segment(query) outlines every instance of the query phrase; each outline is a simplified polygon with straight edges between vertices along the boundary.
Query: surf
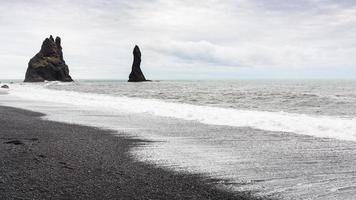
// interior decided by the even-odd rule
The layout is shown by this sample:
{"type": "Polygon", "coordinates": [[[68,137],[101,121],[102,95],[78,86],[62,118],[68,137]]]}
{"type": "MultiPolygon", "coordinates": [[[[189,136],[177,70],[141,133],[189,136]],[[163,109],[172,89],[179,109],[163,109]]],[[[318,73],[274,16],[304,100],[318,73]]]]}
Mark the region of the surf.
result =
{"type": "Polygon", "coordinates": [[[325,138],[331,138],[343,140],[356,141],[356,118],[349,118],[333,116],[325,116],[283,112],[275,112],[255,110],[249,110],[217,107],[168,102],[156,99],[148,99],[101,94],[49,89],[40,84],[36,85],[22,84],[14,84],[9,91],[9,94],[23,99],[44,101],[56,103],[61,103],[89,107],[101,110],[132,113],[141,113],[150,114],[163,117],[168,117],[196,121],[206,124],[239,127],[250,127],[255,129],[299,134],[325,138]]]}

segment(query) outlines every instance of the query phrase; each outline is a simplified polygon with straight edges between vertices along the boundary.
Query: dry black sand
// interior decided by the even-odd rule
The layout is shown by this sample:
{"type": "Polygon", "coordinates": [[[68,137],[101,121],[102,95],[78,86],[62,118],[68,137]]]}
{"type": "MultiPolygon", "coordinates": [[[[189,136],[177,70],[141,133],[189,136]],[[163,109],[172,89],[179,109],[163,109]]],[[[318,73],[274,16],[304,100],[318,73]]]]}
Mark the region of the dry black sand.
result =
{"type": "Polygon", "coordinates": [[[9,107],[0,107],[0,200],[15,199],[255,199],[247,194],[229,192],[218,189],[214,186],[214,180],[209,180],[198,175],[177,173],[159,168],[155,166],[135,161],[128,153],[131,147],[138,145],[144,141],[121,136],[114,136],[112,132],[95,128],[47,121],[40,119],[41,114],[9,107]]]}

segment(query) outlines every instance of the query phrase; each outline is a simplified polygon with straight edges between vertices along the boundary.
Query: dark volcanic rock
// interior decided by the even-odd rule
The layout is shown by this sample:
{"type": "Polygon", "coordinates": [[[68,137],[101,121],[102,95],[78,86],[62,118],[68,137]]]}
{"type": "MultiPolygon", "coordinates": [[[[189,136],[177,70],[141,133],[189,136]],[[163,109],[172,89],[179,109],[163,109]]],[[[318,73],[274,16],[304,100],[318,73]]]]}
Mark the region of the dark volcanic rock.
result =
{"type": "Polygon", "coordinates": [[[9,86],[7,85],[2,85],[1,88],[8,89],[9,89],[9,86]]]}
{"type": "Polygon", "coordinates": [[[4,143],[6,144],[10,144],[19,145],[23,145],[24,143],[22,141],[18,140],[11,140],[4,143]]]}
{"type": "Polygon", "coordinates": [[[61,44],[61,40],[58,36],[54,41],[52,34],[50,37],[45,39],[42,45],[40,52],[35,55],[29,62],[28,67],[25,78],[24,82],[42,82],[46,80],[49,81],[64,81],[66,82],[73,81],[69,74],[69,70],[63,58],[63,54],[61,44]]]}
{"type": "Polygon", "coordinates": [[[129,76],[129,82],[137,82],[148,81],[143,74],[140,67],[141,61],[141,53],[139,47],[136,45],[133,51],[133,54],[134,58],[132,66],[132,70],[129,76]]]}

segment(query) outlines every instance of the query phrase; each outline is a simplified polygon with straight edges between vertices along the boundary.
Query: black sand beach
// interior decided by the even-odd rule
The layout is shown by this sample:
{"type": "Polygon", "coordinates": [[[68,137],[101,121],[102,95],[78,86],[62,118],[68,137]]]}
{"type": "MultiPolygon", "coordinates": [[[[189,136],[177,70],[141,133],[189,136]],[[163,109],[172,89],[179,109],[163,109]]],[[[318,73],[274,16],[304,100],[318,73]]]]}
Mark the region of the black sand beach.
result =
{"type": "Polygon", "coordinates": [[[39,118],[42,114],[9,107],[0,107],[0,199],[6,200],[11,199],[256,199],[248,194],[232,193],[218,189],[213,184],[215,180],[208,180],[198,175],[180,174],[161,169],[155,166],[135,161],[128,153],[129,149],[140,144],[142,141],[121,136],[114,136],[111,131],[89,127],[46,121],[39,118]]]}

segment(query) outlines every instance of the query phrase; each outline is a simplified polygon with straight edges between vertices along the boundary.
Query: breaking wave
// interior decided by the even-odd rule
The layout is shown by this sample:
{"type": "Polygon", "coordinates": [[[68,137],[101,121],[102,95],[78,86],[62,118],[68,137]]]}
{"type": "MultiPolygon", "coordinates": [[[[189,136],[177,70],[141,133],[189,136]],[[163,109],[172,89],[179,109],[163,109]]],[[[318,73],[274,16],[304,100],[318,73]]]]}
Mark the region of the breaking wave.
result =
{"type": "Polygon", "coordinates": [[[70,104],[74,105],[91,107],[97,109],[105,109],[119,112],[140,113],[147,113],[159,116],[176,118],[188,120],[194,120],[202,123],[216,125],[223,125],[239,127],[249,127],[269,131],[276,131],[307,135],[311,136],[332,138],[346,140],[356,141],[356,118],[347,118],[332,116],[316,116],[304,114],[299,114],[283,112],[273,112],[250,110],[242,110],[238,109],[203,106],[179,103],[166,102],[162,100],[134,98],[115,96],[104,94],[87,93],[70,91],[54,90],[44,88],[43,85],[32,85],[20,84],[11,86],[9,94],[25,99],[70,104]]]}

